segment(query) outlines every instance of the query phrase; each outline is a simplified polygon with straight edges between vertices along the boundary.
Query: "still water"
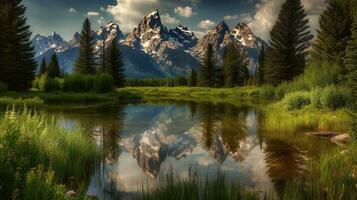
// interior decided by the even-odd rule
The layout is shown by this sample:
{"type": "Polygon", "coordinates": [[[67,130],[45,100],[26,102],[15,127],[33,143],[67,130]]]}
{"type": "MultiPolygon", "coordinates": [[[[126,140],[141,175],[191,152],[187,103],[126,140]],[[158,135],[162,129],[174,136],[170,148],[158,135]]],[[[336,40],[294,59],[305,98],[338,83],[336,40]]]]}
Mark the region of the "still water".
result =
{"type": "Polygon", "coordinates": [[[118,195],[125,199],[131,199],[141,188],[164,184],[167,173],[173,172],[183,177],[189,176],[189,171],[193,170],[202,178],[213,177],[220,171],[224,172],[227,181],[243,184],[261,191],[276,191],[288,180],[295,177],[302,177],[308,173],[306,165],[308,160],[317,158],[320,154],[333,148],[328,140],[307,137],[302,134],[286,134],[283,138],[269,135],[261,131],[261,123],[263,115],[257,108],[246,106],[236,106],[228,104],[220,104],[185,102],[147,102],[133,104],[98,106],[81,106],[49,107],[46,112],[55,116],[59,124],[67,129],[81,128],[101,147],[103,160],[97,166],[95,171],[89,175],[88,194],[95,195],[101,199],[111,199],[118,195]]]}

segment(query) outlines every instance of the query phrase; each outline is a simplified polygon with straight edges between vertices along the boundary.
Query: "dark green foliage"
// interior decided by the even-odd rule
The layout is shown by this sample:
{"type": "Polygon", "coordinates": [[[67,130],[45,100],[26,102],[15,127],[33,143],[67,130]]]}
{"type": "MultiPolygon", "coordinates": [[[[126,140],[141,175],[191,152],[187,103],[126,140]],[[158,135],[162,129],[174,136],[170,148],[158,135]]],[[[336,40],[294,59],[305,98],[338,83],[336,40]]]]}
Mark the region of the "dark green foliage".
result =
{"type": "Polygon", "coordinates": [[[43,200],[61,200],[65,199],[65,187],[62,185],[57,185],[53,171],[46,172],[43,166],[37,166],[39,167],[33,169],[29,172],[26,175],[24,188],[22,194],[23,198],[21,199],[26,200],[40,199],[43,200]]]}
{"type": "Polygon", "coordinates": [[[34,78],[37,65],[34,59],[34,50],[31,44],[31,33],[29,29],[30,28],[26,23],[25,11],[26,9],[21,0],[2,0],[0,6],[0,33],[1,31],[0,40],[1,48],[0,52],[1,70],[0,80],[4,82],[8,85],[9,90],[23,91],[29,89],[34,78]]]}
{"type": "Polygon", "coordinates": [[[46,61],[47,60],[43,59],[42,60],[38,74],[38,76],[40,76],[46,73],[47,71],[47,66],[46,61]]]}
{"type": "Polygon", "coordinates": [[[216,55],[214,51],[213,46],[212,44],[208,44],[204,57],[201,63],[200,71],[199,76],[199,86],[204,87],[212,87],[215,85],[215,81],[216,63],[216,55]]]}
{"type": "Polygon", "coordinates": [[[94,91],[97,93],[107,93],[113,91],[113,90],[115,87],[115,85],[114,80],[112,76],[108,74],[102,73],[103,74],[96,75],[94,85],[94,91]]]}
{"type": "Polygon", "coordinates": [[[214,77],[215,78],[214,81],[214,87],[219,88],[224,87],[224,83],[225,83],[224,79],[224,75],[223,68],[222,66],[216,66],[214,77]]]}
{"type": "Polygon", "coordinates": [[[112,91],[114,88],[114,82],[111,76],[107,74],[100,74],[95,76],[91,75],[87,75],[73,74],[74,75],[69,75],[64,77],[63,84],[63,91],[66,92],[90,92],[103,93],[112,91]]]}
{"type": "Polygon", "coordinates": [[[351,37],[351,33],[352,19],[350,13],[350,0],[328,0],[327,8],[322,14],[319,22],[320,26],[320,30],[318,30],[317,38],[312,55],[314,62],[321,63],[321,61],[326,61],[330,64],[337,64],[341,66],[343,65],[343,59],[345,55],[345,50],[348,43],[351,37]]]}
{"type": "Polygon", "coordinates": [[[323,108],[335,110],[341,108],[346,107],[350,93],[349,91],[341,87],[337,87],[333,85],[332,85],[321,89],[322,88],[317,88],[313,90],[312,95],[312,103],[314,107],[319,108],[323,108]]]}
{"type": "Polygon", "coordinates": [[[350,99],[351,99],[350,103],[350,107],[355,111],[357,111],[357,19],[354,25],[352,33],[352,37],[346,50],[346,54],[345,65],[348,73],[347,76],[347,85],[351,90],[351,94],[350,99]]]}
{"type": "Polygon", "coordinates": [[[188,83],[188,84],[190,87],[194,87],[197,86],[197,74],[196,70],[192,68],[192,69],[188,83]]]}
{"type": "Polygon", "coordinates": [[[110,74],[113,78],[116,86],[119,87],[123,87],[125,83],[124,66],[124,62],[123,64],[121,52],[116,39],[114,39],[109,46],[105,55],[106,56],[105,61],[105,67],[103,70],[103,72],[110,74]]]}
{"type": "Polygon", "coordinates": [[[178,76],[180,77],[158,79],[160,78],[156,78],[138,79],[130,79],[126,80],[126,84],[125,85],[129,87],[142,87],[146,86],[151,87],[157,87],[162,86],[173,87],[186,86],[189,84],[189,80],[187,80],[187,78],[178,76]]]}
{"type": "Polygon", "coordinates": [[[265,57],[265,49],[264,44],[262,44],[259,57],[258,62],[258,66],[256,70],[256,84],[259,84],[260,85],[264,83],[264,71],[265,65],[264,67],[265,57]]]}
{"type": "Polygon", "coordinates": [[[80,38],[80,45],[79,56],[76,61],[75,66],[75,72],[81,74],[89,74],[93,75],[96,73],[95,52],[95,46],[94,35],[91,29],[91,25],[89,19],[87,18],[84,23],[80,38]]]}
{"type": "Polygon", "coordinates": [[[58,62],[57,55],[55,54],[53,54],[51,58],[51,60],[48,66],[47,71],[47,76],[50,78],[57,78],[61,76],[61,72],[58,62]]]}
{"type": "Polygon", "coordinates": [[[249,77],[248,67],[249,61],[246,56],[244,51],[236,47],[234,43],[232,43],[228,45],[228,46],[225,50],[224,55],[223,62],[224,82],[226,87],[231,87],[242,86],[244,83],[249,77]]]}
{"type": "Polygon", "coordinates": [[[310,95],[305,95],[307,94],[296,92],[298,93],[293,93],[293,94],[286,97],[287,101],[287,107],[289,111],[294,110],[300,109],[307,105],[311,104],[311,102],[310,95]]]}
{"type": "Polygon", "coordinates": [[[264,78],[268,83],[276,85],[284,81],[289,81],[304,71],[305,67],[306,51],[309,46],[309,43],[313,36],[311,34],[309,28],[309,22],[304,10],[304,8],[300,0],[286,0],[280,11],[278,19],[270,33],[270,48],[267,50],[265,68],[264,78]]]}
{"type": "Polygon", "coordinates": [[[93,90],[94,86],[95,77],[93,76],[88,75],[72,74],[74,75],[69,75],[64,77],[63,90],[65,92],[87,92],[93,90]]]}

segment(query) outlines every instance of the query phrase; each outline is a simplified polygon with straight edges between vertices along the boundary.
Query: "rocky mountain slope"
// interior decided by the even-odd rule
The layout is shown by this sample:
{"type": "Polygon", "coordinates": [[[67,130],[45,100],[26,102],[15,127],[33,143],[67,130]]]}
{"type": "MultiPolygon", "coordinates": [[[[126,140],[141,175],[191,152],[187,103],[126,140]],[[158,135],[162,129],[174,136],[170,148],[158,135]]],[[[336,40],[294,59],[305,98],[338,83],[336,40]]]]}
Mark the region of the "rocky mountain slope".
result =
{"type": "MultiPolygon", "coordinates": [[[[260,45],[263,41],[256,37],[247,25],[242,23],[237,25],[231,31],[225,22],[222,22],[200,39],[197,38],[193,32],[183,25],[179,25],[173,29],[169,29],[162,23],[159,11],[157,9],[143,18],[138,25],[131,33],[125,36],[120,29],[120,25],[114,22],[110,22],[93,33],[96,41],[96,48],[98,52],[103,44],[104,39],[107,44],[115,38],[120,44],[126,68],[125,72],[127,76],[136,78],[153,77],[178,76],[185,76],[190,73],[192,68],[199,69],[199,58],[204,52],[208,43],[213,43],[219,60],[221,60],[224,48],[232,41],[236,42],[240,48],[245,49],[251,61],[250,68],[253,73],[259,53],[259,49],[260,45]]],[[[62,37],[55,33],[46,37],[47,36],[36,35],[31,42],[35,48],[37,61],[39,62],[44,58],[48,61],[54,52],[58,54],[59,62],[65,72],[72,72],[76,57],[78,56],[80,35],[76,32],[70,41],[64,41],[62,37]]]]}

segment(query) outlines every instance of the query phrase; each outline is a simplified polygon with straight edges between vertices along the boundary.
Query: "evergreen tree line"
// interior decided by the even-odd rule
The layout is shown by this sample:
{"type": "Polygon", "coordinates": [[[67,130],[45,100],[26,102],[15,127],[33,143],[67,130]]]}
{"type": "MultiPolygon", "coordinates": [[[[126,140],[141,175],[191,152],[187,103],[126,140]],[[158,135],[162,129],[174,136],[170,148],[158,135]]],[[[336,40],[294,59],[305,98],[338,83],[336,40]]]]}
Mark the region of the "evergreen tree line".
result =
{"type": "Polygon", "coordinates": [[[156,78],[136,79],[127,79],[126,82],[125,86],[130,87],[172,87],[189,86],[191,82],[190,83],[190,79],[185,77],[179,76],[180,77],[164,78],[156,78]]]}
{"type": "MultiPolygon", "coordinates": [[[[21,0],[1,0],[0,5],[0,82],[5,83],[9,90],[24,91],[30,89],[36,74],[37,64],[34,58],[35,53],[31,43],[31,37],[32,33],[26,21],[25,13],[26,9],[21,0]]],[[[94,37],[90,22],[87,18],[84,23],[80,38],[80,52],[75,64],[75,73],[81,74],[92,75],[99,73],[107,73],[111,75],[117,86],[121,87],[125,84],[124,69],[124,64],[122,60],[120,49],[116,40],[114,40],[109,44],[108,48],[104,48],[105,53],[102,57],[102,64],[97,64],[96,58],[97,54],[94,47],[95,43],[94,37]]],[[[56,53],[51,58],[48,67],[45,60],[40,63],[39,75],[46,74],[51,78],[62,77],[63,73],[60,68],[56,53]]]]}
{"type": "Polygon", "coordinates": [[[323,70],[330,70],[322,68],[338,66],[340,70],[339,79],[341,84],[346,83],[347,79],[351,82],[352,73],[356,65],[352,64],[356,58],[353,57],[355,45],[353,35],[357,31],[353,27],[354,21],[353,19],[356,13],[353,9],[356,3],[352,0],[327,0],[327,7],[320,17],[319,23],[320,27],[314,40],[309,28],[308,21],[303,5],[300,0],[286,0],[282,7],[277,20],[270,33],[269,47],[262,47],[260,57],[258,61],[258,68],[255,75],[257,83],[277,85],[283,82],[291,81],[301,75],[309,64],[315,64],[323,70]]]}
{"type": "MultiPolygon", "coordinates": [[[[247,83],[250,78],[248,67],[249,61],[244,50],[238,47],[238,44],[232,42],[224,49],[223,58],[223,64],[219,65],[217,61],[217,56],[212,44],[208,44],[206,51],[201,62],[200,72],[199,70],[197,85],[201,87],[214,87],[218,88],[223,87],[233,87],[242,86],[247,83]]],[[[193,76],[191,73],[191,77],[193,76]]]]}
{"type": "MultiPolygon", "coordinates": [[[[76,74],[89,75],[95,75],[99,73],[106,73],[111,75],[117,87],[123,87],[125,83],[124,66],[120,49],[117,39],[113,39],[106,48],[105,39],[107,38],[103,38],[103,45],[100,53],[95,50],[95,41],[93,33],[89,19],[87,18],[84,22],[81,34],[80,39],[79,55],[75,63],[75,67],[74,71],[76,74]],[[100,63],[98,63],[98,57],[100,63]]],[[[51,59],[50,64],[46,67],[46,62],[43,58],[41,65],[40,64],[39,76],[46,73],[48,77],[53,78],[58,78],[63,76],[63,72],[62,74],[61,71],[56,54],[54,54],[51,59]]]]}

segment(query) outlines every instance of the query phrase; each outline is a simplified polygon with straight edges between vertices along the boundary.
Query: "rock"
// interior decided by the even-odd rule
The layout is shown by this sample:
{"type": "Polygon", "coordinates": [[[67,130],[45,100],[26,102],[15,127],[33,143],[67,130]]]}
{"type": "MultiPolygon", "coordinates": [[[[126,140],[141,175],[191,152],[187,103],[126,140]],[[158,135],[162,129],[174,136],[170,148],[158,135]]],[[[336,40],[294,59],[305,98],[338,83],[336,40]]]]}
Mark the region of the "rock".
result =
{"type": "Polygon", "coordinates": [[[343,146],[351,142],[351,137],[347,134],[340,134],[342,135],[338,135],[331,138],[330,141],[335,144],[339,146],[343,146]]]}
{"type": "Polygon", "coordinates": [[[65,195],[68,197],[72,197],[76,196],[76,192],[72,190],[68,190],[70,191],[67,191],[65,195]]]}
{"type": "Polygon", "coordinates": [[[306,133],[306,135],[311,136],[320,137],[324,137],[331,138],[339,135],[343,133],[331,131],[321,131],[319,132],[314,132],[306,133]]]}

